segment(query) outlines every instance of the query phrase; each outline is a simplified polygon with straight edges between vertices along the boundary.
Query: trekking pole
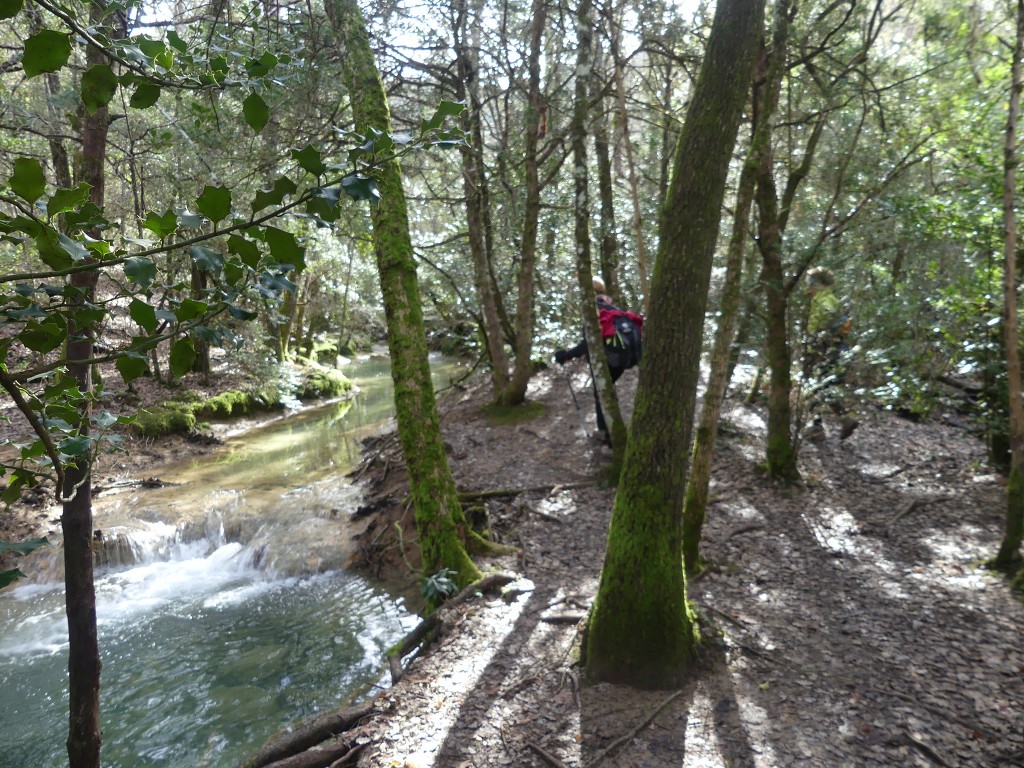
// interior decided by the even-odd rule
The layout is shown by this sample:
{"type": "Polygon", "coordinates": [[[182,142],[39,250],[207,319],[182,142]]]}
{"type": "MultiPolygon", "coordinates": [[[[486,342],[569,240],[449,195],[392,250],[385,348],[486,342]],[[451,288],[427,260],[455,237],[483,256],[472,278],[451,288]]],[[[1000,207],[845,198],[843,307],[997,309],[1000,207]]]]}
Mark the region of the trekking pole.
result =
{"type": "Polygon", "coordinates": [[[574,403],[584,436],[588,435],[588,429],[581,410],[574,390],[571,384],[571,377],[568,371],[562,363],[561,367],[565,377],[572,399],[574,403]]]}

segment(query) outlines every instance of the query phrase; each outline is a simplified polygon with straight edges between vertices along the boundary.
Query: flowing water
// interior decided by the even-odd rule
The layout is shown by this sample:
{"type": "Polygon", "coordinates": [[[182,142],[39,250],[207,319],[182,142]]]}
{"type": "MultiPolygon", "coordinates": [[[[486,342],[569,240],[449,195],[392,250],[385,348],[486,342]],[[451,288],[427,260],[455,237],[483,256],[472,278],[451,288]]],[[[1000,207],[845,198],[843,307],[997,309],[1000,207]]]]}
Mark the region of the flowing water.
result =
{"type": "MultiPolygon", "coordinates": [[[[394,411],[388,361],[366,359],[345,369],[361,391],[353,400],[302,413],[234,439],[213,457],[160,474],[172,486],[156,489],[122,488],[97,497],[96,527],[102,531],[104,564],[96,571],[97,608],[101,658],[102,764],[107,768],[235,766],[283,726],[340,704],[381,680],[383,653],[418,621],[399,595],[339,568],[349,550],[345,524],[359,497],[343,476],[359,456],[359,440],[377,430],[394,411]]],[[[0,768],[48,768],[66,765],[67,697],[67,632],[58,552],[19,565],[37,578],[0,596],[0,768]]],[[[435,383],[452,375],[451,365],[435,365],[435,383]]]]}

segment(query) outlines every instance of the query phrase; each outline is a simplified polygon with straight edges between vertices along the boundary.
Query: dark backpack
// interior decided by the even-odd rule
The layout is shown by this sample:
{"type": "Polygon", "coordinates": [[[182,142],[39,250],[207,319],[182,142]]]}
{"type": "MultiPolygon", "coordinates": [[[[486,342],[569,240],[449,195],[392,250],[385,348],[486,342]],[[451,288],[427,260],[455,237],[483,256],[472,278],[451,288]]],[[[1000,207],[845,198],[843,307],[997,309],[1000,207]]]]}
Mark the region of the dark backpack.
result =
{"type": "Polygon", "coordinates": [[[642,357],[642,330],[643,318],[631,312],[614,309],[602,309],[598,312],[607,360],[610,368],[623,370],[633,367],[639,363],[642,357]]]}

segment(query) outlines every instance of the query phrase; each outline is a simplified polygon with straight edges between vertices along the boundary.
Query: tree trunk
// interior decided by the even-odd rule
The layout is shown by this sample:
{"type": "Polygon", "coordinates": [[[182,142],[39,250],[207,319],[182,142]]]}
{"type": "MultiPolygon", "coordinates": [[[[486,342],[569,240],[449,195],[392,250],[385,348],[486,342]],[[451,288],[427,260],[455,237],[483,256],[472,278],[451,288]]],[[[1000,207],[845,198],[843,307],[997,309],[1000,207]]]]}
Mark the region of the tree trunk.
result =
{"type": "Polygon", "coordinates": [[[707,50],[676,152],[671,186],[660,224],[659,249],[654,271],[645,345],[627,454],[614,505],[606,559],[589,628],[585,661],[588,672],[599,679],[651,688],[676,687],[684,680],[696,654],[697,634],[687,600],[682,551],[682,510],[701,352],[702,326],[728,168],[752,71],[763,15],[763,0],[719,0],[707,50]]]}
{"type": "Polygon", "coordinates": [[[546,14],[546,3],[542,0],[534,0],[529,61],[529,107],[527,111],[525,147],[525,189],[523,233],[520,257],[515,332],[515,361],[511,379],[505,389],[498,394],[497,401],[498,405],[520,405],[525,399],[526,390],[532,373],[532,353],[534,310],[533,304],[540,204],[540,186],[538,166],[538,140],[542,99],[540,87],[540,61],[546,14]]]}
{"type": "Polygon", "coordinates": [[[481,333],[490,362],[493,387],[496,395],[506,389],[509,383],[509,365],[499,307],[501,300],[493,280],[491,267],[492,251],[491,247],[488,181],[483,162],[482,106],[479,93],[478,72],[478,49],[466,40],[479,35],[471,30],[478,30],[481,7],[476,3],[471,16],[467,0],[456,0],[453,6],[456,12],[454,48],[459,77],[456,82],[456,93],[467,105],[463,115],[463,127],[469,136],[469,144],[462,148],[463,170],[463,187],[466,204],[467,228],[471,259],[473,264],[476,290],[481,309],[481,333]]]}
{"type": "Polygon", "coordinates": [[[601,106],[603,102],[602,91],[595,75],[592,96],[595,105],[601,110],[595,122],[594,139],[600,203],[600,272],[608,294],[618,300],[624,301],[619,281],[619,261],[614,202],[613,178],[609,136],[609,114],[601,106]]]}
{"type": "MultiPolygon", "coordinates": [[[[61,522],[64,544],[66,606],[69,634],[68,688],[69,692],[69,729],[67,744],[70,768],[98,768],[100,764],[101,733],[99,692],[101,663],[99,653],[93,559],[93,535],[90,452],[66,467],[64,486],[60,489],[62,508],[61,522]]],[[[109,114],[106,106],[97,108],[91,115],[83,105],[81,109],[82,141],[80,161],[76,170],[76,182],[90,184],[90,202],[102,210],[105,197],[105,167],[109,114]]],[[[77,326],[73,319],[69,322],[67,352],[68,369],[83,394],[92,395],[92,362],[95,327],[77,326]]],[[[79,272],[72,277],[73,303],[84,308],[94,300],[97,272],[79,272]]],[[[87,397],[77,425],[80,435],[90,434],[91,402],[87,397]]],[[[93,46],[86,49],[86,67],[107,63],[104,54],[93,46]]],[[[97,1],[90,4],[90,22],[95,25],[103,24],[105,8],[97,1]]],[[[91,236],[100,240],[101,233],[93,230],[91,236]]]]}
{"type": "MultiPolygon", "coordinates": [[[[447,568],[456,572],[455,581],[463,587],[481,576],[465,549],[468,528],[444,449],[430,372],[424,324],[409,228],[406,202],[398,163],[394,159],[379,166],[379,202],[371,211],[375,254],[387,323],[387,333],[395,391],[396,423],[408,472],[425,574],[432,574],[447,568]]],[[[370,128],[391,133],[389,106],[373,57],[366,29],[356,0],[334,0],[327,5],[330,20],[343,48],[341,52],[342,68],[357,131],[366,134],[370,128]]]]}
{"type": "Polygon", "coordinates": [[[1022,397],[1022,385],[1017,306],[1017,266],[1016,262],[1017,232],[1015,216],[1016,194],[1017,142],[1016,136],[1022,86],[1022,70],[1021,59],[1024,46],[1024,0],[1017,0],[1017,24],[1012,66],[1012,83],[1008,112],[1004,157],[1004,184],[1003,207],[1004,233],[1004,334],[1009,400],[1009,422],[1011,461],[1007,491],[1006,526],[1002,542],[993,564],[1004,569],[1016,566],[1021,560],[1020,548],[1024,535],[1024,401],[1022,397]]]}

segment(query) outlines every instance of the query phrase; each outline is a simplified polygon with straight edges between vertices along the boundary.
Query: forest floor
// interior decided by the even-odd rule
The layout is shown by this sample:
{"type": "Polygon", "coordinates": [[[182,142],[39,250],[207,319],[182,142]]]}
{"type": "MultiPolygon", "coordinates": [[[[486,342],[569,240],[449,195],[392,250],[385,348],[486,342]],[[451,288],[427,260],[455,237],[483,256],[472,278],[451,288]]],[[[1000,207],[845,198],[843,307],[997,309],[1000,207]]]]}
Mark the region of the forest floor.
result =
{"type": "MultiPolygon", "coordinates": [[[[937,766],[1022,768],[1024,761],[1024,604],[1013,598],[1003,577],[979,567],[998,547],[1004,524],[1003,480],[986,465],[984,445],[951,414],[916,424],[884,411],[862,410],[860,430],[841,443],[835,423],[826,442],[803,446],[800,487],[775,486],[759,474],[766,430],[763,408],[729,401],[724,411],[703,545],[709,568],[688,586],[706,640],[698,668],[682,691],[644,691],[589,680],[577,664],[583,618],[595,595],[615,490],[598,483],[611,452],[593,439],[593,404],[584,365],[568,366],[579,409],[574,406],[566,374],[554,368],[532,380],[528,399],[544,407],[533,420],[504,426],[488,418],[486,385],[450,394],[442,400],[442,426],[457,484],[464,493],[503,492],[486,500],[488,526],[496,540],[516,546],[517,554],[485,560],[483,569],[513,573],[517,579],[500,594],[483,594],[445,613],[439,636],[392,687],[375,697],[373,717],[359,731],[363,768],[476,768],[543,766],[667,768],[845,768],[853,766],[937,766]]],[[[394,444],[372,449],[360,473],[377,520],[366,533],[368,563],[382,567],[381,546],[389,516],[403,517],[404,480],[394,444]]],[[[636,373],[630,370],[617,385],[626,413],[630,412],[636,373]]]]}
{"type": "MultiPolygon", "coordinates": [[[[495,540],[516,547],[516,553],[482,560],[482,569],[512,574],[512,583],[440,611],[441,627],[433,642],[405,660],[404,676],[365,703],[373,712],[348,734],[364,768],[622,767],[651,768],[840,768],[868,766],[953,766],[965,768],[1022,768],[1024,760],[1024,604],[1013,598],[1003,577],[979,566],[996,551],[1004,524],[1004,481],[986,465],[984,446],[952,413],[915,423],[884,411],[861,409],[861,428],[841,443],[834,423],[827,442],[802,447],[800,487],[768,483],[757,470],[764,454],[764,408],[726,401],[702,549],[710,568],[688,585],[706,643],[692,679],[681,691],[643,691],[589,680],[578,664],[581,626],[596,591],[615,490],[600,482],[611,452],[593,439],[593,400],[584,362],[537,373],[530,385],[533,419],[502,424],[487,413],[489,387],[479,383],[441,396],[442,427],[455,480],[495,540]]],[[[416,579],[399,553],[399,542],[414,552],[414,527],[398,445],[392,435],[367,445],[364,462],[353,474],[365,491],[360,521],[361,569],[406,584],[416,579]]],[[[149,478],[162,462],[216,449],[210,445],[178,439],[132,443],[131,453],[104,458],[97,470],[95,484],[149,478]]],[[[58,522],[42,499],[2,518],[8,540],[43,532],[58,522]]],[[[623,409],[629,414],[636,382],[635,369],[617,383],[623,409]]]]}

